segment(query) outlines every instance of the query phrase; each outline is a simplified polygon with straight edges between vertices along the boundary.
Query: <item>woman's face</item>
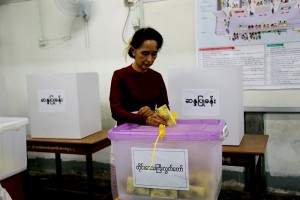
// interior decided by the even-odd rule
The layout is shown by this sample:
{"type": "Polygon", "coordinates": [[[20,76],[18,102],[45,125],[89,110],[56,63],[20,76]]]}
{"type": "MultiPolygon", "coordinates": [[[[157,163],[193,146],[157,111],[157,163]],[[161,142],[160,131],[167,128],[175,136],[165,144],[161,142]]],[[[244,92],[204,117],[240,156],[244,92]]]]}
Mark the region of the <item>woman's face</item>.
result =
{"type": "Polygon", "coordinates": [[[157,48],[157,42],[154,40],[145,40],[139,48],[135,49],[132,50],[132,54],[135,56],[135,60],[133,64],[133,67],[136,71],[141,72],[146,72],[151,66],[154,62],[157,56],[158,51],[157,48]]]}

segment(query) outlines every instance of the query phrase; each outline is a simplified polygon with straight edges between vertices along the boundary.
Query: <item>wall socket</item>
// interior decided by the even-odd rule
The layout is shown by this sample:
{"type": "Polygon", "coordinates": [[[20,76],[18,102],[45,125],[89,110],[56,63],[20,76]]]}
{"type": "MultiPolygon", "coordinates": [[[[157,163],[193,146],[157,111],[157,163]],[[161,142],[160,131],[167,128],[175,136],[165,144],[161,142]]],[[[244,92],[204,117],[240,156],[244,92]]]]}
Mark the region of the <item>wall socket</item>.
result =
{"type": "Polygon", "coordinates": [[[43,37],[40,37],[39,40],[39,46],[42,47],[46,46],[47,44],[47,38],[43,37]]]}
{"type": "Polygon", "coordinates": [[[139,18],[133,18],[132,21],[132,26],[135,28],[140,28],[140,22],[139,18]]]}

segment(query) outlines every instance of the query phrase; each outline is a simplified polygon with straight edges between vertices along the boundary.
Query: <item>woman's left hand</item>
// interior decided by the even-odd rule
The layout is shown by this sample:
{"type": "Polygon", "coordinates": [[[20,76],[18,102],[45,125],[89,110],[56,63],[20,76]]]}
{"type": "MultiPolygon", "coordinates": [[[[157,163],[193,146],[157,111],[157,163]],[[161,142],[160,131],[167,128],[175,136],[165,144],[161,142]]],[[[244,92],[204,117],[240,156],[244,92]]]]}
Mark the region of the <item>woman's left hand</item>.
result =
{"type": "Polygon", "coordinates": [[[158,113],[154,113],[154,114],[148,117],[146,121],[146,125],[155,126],[159,126],[160,124],[165,125],[167,125],[167,121],[166,117],[165,117],[162,115],[158,113]]]}

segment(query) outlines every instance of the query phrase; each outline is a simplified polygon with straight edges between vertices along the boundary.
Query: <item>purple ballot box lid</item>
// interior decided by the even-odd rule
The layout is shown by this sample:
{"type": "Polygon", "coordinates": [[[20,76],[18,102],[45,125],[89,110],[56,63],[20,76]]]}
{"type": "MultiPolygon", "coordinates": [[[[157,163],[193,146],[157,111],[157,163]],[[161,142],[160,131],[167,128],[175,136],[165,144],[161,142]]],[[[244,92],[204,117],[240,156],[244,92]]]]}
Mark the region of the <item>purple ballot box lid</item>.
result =
{"type": "MultiPolygon", "coordinates": [[[[221,119],[176,119],[177,124],[173,126],[165,126],[165,135],[163,140],[168,141],[206,141],[223,140],[228,134],[226,122],[221,119]]],[[[126,123],[109,130],[108,135],[109,139],[114,140],[124,140],[133,141],[131,140],[142,141],[146,140],[153,141],[158,137],[159,133],[159,127],[141,125],[129,123],[126,123]]]]}

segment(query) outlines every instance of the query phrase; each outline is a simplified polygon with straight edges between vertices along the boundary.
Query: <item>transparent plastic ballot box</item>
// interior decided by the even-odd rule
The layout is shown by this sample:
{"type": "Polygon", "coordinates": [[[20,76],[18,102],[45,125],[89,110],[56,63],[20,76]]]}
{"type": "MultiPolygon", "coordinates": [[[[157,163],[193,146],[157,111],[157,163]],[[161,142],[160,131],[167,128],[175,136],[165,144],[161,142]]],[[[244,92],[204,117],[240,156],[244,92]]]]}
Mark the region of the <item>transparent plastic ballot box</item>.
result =
{"type": "Polygon", "coordinates": [[[117,184],[113,183],[116,187],[119,199],[124,200],[164,199],[217,200],[220,190],[222,171],[222,141],[228,134],[226,122],[220,119],[198,119],[182,120],[178,119],[176,125],[172,126],[167,126],[163,128],[126,123],[109,130],[108,135],[112,143],[112,148],[113,166],[117,184]]]}

